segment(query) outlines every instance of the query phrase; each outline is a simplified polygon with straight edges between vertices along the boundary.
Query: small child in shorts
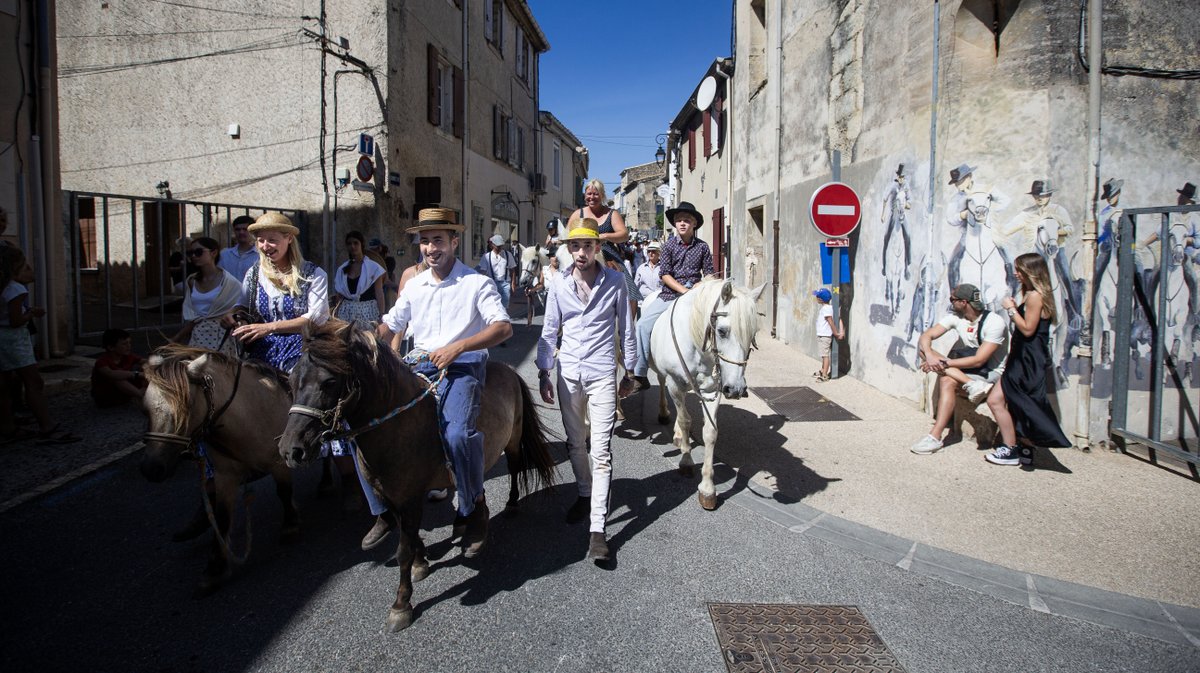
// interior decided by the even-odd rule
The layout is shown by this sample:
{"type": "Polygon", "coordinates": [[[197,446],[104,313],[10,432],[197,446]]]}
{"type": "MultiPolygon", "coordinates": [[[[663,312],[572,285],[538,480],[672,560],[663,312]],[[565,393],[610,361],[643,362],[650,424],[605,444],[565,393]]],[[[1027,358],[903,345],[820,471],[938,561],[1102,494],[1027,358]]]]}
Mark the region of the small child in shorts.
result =
{"type": "Polygon", "coordinates": [[[830,290],[826,288],[819,288],[811,293],[818,300],[819,308],[816,323],[816,331],[819,347],[819,356],[821,360],[821,369],[812,375],[819,381],[826,381],[830,380],[832,340],[836,336],[840,341],[844,336],[844,331],[835,327],[833,312],[830,302],[832,297],[830,290]]]}

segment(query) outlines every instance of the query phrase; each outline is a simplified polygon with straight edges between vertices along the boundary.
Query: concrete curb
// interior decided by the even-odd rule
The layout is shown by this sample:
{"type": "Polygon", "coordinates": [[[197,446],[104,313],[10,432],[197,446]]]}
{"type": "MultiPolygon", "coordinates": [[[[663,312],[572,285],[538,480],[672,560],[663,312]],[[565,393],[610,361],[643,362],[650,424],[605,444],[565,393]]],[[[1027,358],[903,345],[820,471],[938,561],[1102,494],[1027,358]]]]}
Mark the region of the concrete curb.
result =
{"type": "Polygon", "coordinates": [[[0,515],[10,510],[55,490],[75,480],[88,475],[124,458],[140,449],[144,446],[143,442],[138,441],[48,482],[14,497],[0,504],[0,515]]]}
{"type": "Polygon", "coordinates": [[[791,533],[813,537],[911,572],[915,572],[1043,613],[1075,619],[1146,636],[1179,645],[1200,648],[1200,610],[1117,593],[1011,569],[906,539],[843,519],[800,503],[785,504],[775,501],[772,494],[756,492],[764,487],[751,480],[751,487],[730,497],[728,501],[761,516],[791,533]]]}

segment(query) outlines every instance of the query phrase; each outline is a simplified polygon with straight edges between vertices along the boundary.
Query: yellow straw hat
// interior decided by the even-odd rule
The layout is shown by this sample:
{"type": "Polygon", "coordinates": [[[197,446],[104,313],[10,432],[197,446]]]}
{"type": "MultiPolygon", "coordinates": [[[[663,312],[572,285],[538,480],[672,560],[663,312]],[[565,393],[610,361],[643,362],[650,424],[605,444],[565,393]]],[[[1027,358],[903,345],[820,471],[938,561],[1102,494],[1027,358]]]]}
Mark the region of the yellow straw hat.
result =
{"type": "Polygon", "coordinates": [[[576,221],[573,228],[569,230],[567,235],[561,239],[564,242],[574,240],[590,240],[599,242],[598,222],[592,218],[583,218],[576,221]]]}
{"type": "Polygon", "coordinates": [[[280,231],[296,236],[300,233],[299,230],[288,217],[278,212],[268,212],[257,218],[254,223],[248,226],[247,231],[252,234],[267,231],[280,231]]]}
{"type": "Polygon", "coordinates": [[[455,211],[450,208],[426,208],[419,211],[418,218],[418,223],[405,229],[407,233],[417,233],[429,230],[448,230],[458,232],[464,231],[465,226],[457,223],[455,211]]]}

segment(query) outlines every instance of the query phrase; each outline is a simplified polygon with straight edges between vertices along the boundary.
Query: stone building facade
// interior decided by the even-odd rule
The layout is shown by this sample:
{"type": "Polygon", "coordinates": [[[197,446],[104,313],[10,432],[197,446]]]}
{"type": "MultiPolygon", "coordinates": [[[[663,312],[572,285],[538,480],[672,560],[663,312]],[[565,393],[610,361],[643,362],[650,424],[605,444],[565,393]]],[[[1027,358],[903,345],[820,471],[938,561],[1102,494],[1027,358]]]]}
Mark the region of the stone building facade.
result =
{"type": "Polygon", "coordinates": [[[625,168],[620,172],[621,183],[614,193],[627,228],[632,232],[644,232],[648,235],[658,229],[656,218],[664,209],[663,199],[658,195],[657,190],[666,180],[666,168],[653,162],[625,168]]]}
{"type": "Polygon", "coordinates": [[[468,227],[459,253],[470,262],[486,249],[483,241],[495,231],[532,230],[534,194],[530,183],[537,170],[538,58],[549,46],[525,0],[397,0],[356,4],[330,3],[322,25],[316,0],[244,0],[235,13],[177,3],[94,3],[74,1],[59,3],[60,89],[62,96],[63,188],[154,197],[157,183],[169,181],[172,197],[294,209],[306,214],[305,254],[326,265],[344,256],[341,239],[350,228],[381,238],[402,254],[400,265],[415,261],[402,233],[420,207],[436,204],[455,209],[468,227]],[[357,179],[359,134],[374,136],[373,173],[365,183],[357,179]]]}
{"type": "Polygon", "coordinates": [[[705,225],[698,230],[698,236],[709,244],[713,254],[714,268],[718,274],[728,275],[728,255],[729,225],[726,215],[732,175],[730,168],[733,151],[729,146],[729,82],[734,70],[732,58],[715,59],[670,125],[668,151],[673,160],[676,203],[691,202],[705,218],[705,225]],[[702,87],[710,87],[712,98],[702,107],[705,101],[699,100],[702,87]]]}
{"type": "Polygon", "coordinates": [[[537,180],[542,190],[540,197],[536,223],[544,226],[551,219],[557,217],[566,222],[571,214],[583,205],[583,184],[587,181],[589,158],[587,147],[550,111],[542,110],[540,114],[540,128],[539,141],[542,172],[537,180]]]}
{"type": "MultiPolygon", "coordinates": [[[[1054,401],[1065,430],[1080,443],[1104,439],[1112,381],[1111,352],[1111,312],[1115,264],[1096,282],[1096,314],[1087,317],[1081,301],[1086,286],[1084,224],[1093,214],[1101,183],[1121,179],[1120,207],[1174,205],[1200,177],[1200,81],[1162,74],[1195,67],[1194,28],[1200,20],[1200,4],[1178,0],[1154,4],[1104,3],[1101,56],[1083,51],[1080,3],[987,1],[747,0],[736,2],[736,66],[731,93],[732,190],[729,206],[731,272],[749,286],[777,278],[766,294],[766,320],[778,338],[815,353],[813,289],[821,284],[819,236],[808,220],[808,201],[817,187],[833,178],[833,150],[841,152],[841,180],[856,188],[862,200],[862,223],[851,239],[852,280],[842,288],[842,310],[848,326],[843,370],[897,396],[921,401],[928,388],[916,368],[916,337],[946,310],[951,281],[979,284],[993,309],[1011,292],[1011,260],[1023,252],[1039,252],[1050,260],[1062,319],[1053,327],[1054,401]],[[1101,86],[1100,166],[1097,182],[1089,185],[1089,89],[1085,62],[1106,64],[1101,86]],[[1090,399],[1079,405],[1083,324],[1093,324],[1094,373],[1090,399]],[[1052,207],[1039,207],[1031,193],[1050,191],[1052,207]],[[955,208],[961,192],[973,206],[968,212],[955,208]]],[[[1195,313],[1169,308],[1180,316],[1172,342],[1191,397],[1200,386],[1195,352],[1200,343],[1195,313]]],[[[1168,305],[1186,307],[1192,292],[1180,281],[1168,305]]],[[[1158,264],[1147,253],[1139,264],[1158,264]]]]}

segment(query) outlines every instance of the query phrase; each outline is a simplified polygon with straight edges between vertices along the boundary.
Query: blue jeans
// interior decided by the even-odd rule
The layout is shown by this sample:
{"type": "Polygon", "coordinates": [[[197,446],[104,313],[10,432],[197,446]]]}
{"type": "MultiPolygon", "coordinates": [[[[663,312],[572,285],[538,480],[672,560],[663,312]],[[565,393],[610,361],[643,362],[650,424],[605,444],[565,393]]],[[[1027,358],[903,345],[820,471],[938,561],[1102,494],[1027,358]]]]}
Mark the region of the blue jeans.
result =
{"type": "MultiPolygon", "coordinates": [[[[487,352],[467,352],[450,366],[438,388],[439,408],[439,421],[446,450],[454,472],[458,499],[458,515],[467,516],[474,510],[476,498],[484,493],[484,436],[476,427],[480,411],[482,392],[486,377],[487,352]]],[[[437,370],[431,363],[423,362],[415,370],[431,378],[437,375],[437,370]]]]}
{"type": "Polygon", "coordinates": [[[647,376],[649,367],[650,339],[653,328],[660,315],[672,306],[674,300],[664,301],[660,298],[655,301],[643,304],[640,318],[637,323],[637,362],[634,373],[635,376],[647,376]]]}
{"type": "Polygon", "coordinates": [[[507,311],[511,297],[511,285],[508,279],[501,281],[493,279],[501,298],[503,305],[507,311]]]}

